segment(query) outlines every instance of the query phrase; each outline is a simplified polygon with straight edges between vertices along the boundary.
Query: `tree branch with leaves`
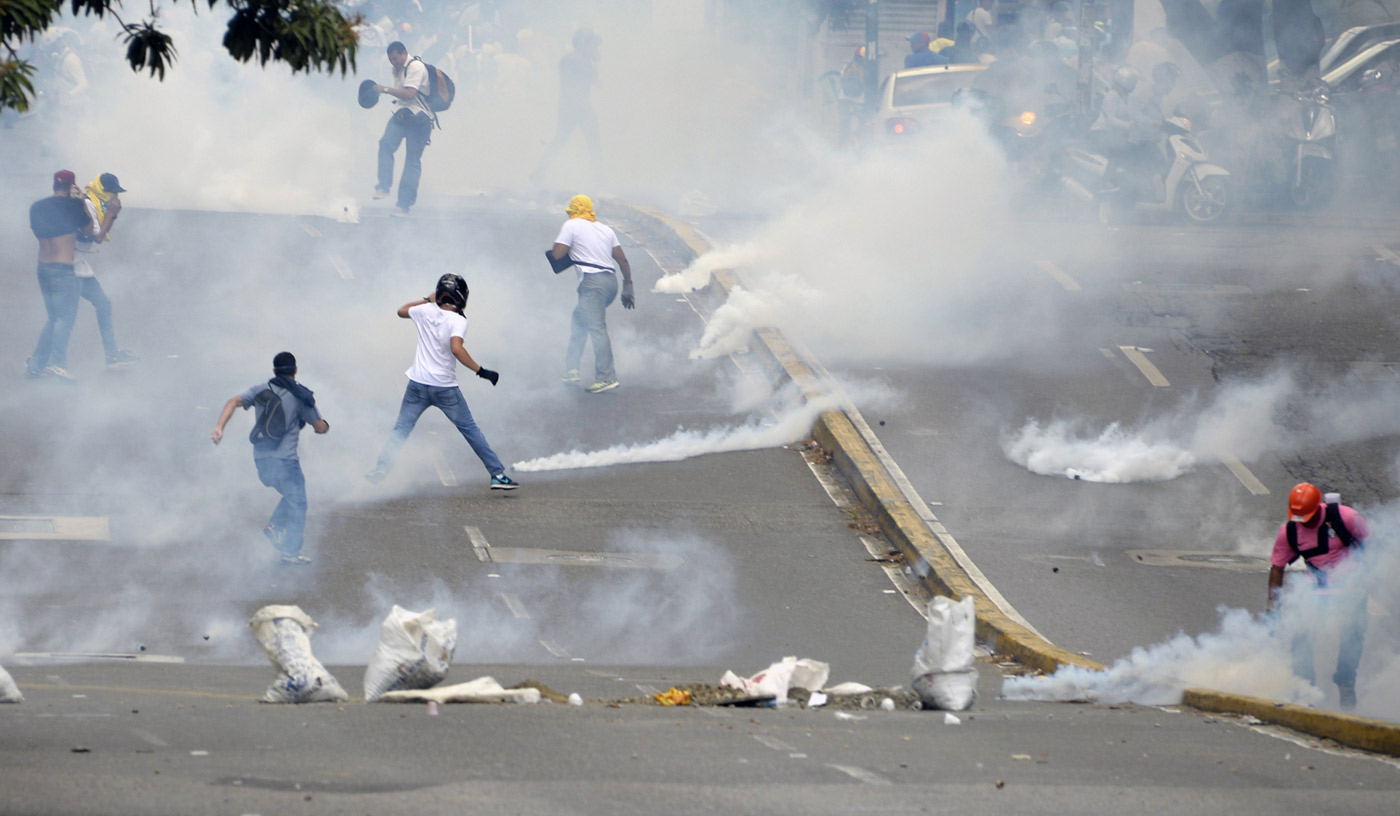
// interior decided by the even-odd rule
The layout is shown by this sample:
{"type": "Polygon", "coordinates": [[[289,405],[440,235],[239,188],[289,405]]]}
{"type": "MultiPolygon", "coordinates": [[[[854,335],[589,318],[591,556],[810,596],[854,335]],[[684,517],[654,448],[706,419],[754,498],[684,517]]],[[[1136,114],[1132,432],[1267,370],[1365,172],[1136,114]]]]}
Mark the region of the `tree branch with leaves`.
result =
{"type": "MultiPolygon", "coordinates": [[[[294,73],[315,71],[346,74],[354,70],[357,48],[356,26],[362,22],[360,14],[345,15],[332,0],[189,0],[192,9],[223,7],[233,11],[222,43],[226,51],[239,62],[278,62],[288,65],[294,73]]],[[[159,27],[160,0],[148,0],[147,17],[126,21],[120,16],[121,0],[0,0],[0,110],[11,108],[24,112],[34,99],[35,66],[20,57],[20,49],[52,26],[66,9],[74,16],[111,17],[120,27],[127,61],[135,72],[145,71],[162,81],[179,56],[173,39],[159,27]]]]}

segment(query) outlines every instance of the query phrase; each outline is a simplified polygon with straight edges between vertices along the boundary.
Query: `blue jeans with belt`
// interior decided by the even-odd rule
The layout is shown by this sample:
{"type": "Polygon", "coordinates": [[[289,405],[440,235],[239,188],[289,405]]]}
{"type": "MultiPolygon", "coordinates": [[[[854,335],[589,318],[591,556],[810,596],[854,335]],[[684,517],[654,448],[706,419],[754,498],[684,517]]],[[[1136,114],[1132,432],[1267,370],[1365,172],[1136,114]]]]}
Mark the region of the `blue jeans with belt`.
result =
{"type": "Polygon", "coordinates": [[[585,343],[591,339],[595,358],[596,382],[610,381],[616,378],[613,356],[605,318],[605,309],[617,296],[619,289],[615,274],[608,272],[584,273],[578,288],[578,303],[572,314],[572,330],[565,363],[566,371],[578,370],[585,343]]]}
{"type": "Polygon", "coordinates": [[[379,143],[377,189],[387,193],[392,187],[395,160],[394,155],[401,142],[407,141],[405,160],[397,198],[397,206],[406,211],[415,204],[421,175],[423,152],[430,139],[433,121],[425,114],[411,112],[403,107],[389,119],[379,143]]]}
{"type": "Polygon", "coordinates": [[[81,283],[74,273],[74,264],[39,262],[37,271],[38,279],[47,314],[47,319],[28,365],[29,374],[38,374],[47,366],[66,367],[68,342],[76,319],[80,298],[81,283]]]}
{"type": "Polygon", "coordinates": [[[424,411],[431,406],[437,406],[459,431],[486,468],[491,477],[505,474],[505,468],[476,424],[459,387],[455,386],[441,387],[430,386],[410,380],[406,389],[396,423],[379,456],[376,470],[385,474],[391,469],[398,452],[424,411]]]}
{"type": "Polygon", "coordinates": [[[272,457],[255,459],[258,475],[263,484],[278,491],[282,497],[269,520],[268,525],[274,534],[269,537],[280,552],[293,556],[298,555],[303,546],[305,525],[308,506],[304,476],[298,460],[272,457]]]}

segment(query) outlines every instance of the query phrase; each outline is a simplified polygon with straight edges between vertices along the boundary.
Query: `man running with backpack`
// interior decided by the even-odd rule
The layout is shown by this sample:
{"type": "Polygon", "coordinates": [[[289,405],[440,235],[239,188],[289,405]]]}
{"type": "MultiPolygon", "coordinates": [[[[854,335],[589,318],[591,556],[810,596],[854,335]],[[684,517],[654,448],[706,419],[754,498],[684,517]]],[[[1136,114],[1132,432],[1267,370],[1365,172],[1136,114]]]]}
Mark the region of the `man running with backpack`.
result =
{"type": "Polygon", "coordinates": [[[395,210],[390,214],[399,217],[407,216],[416,199],[421,173],[423,152],[429,142],[433,125],[432,109],[428,106],[429,76],[425,63],[420,59],[411,59],[403,42],[394,41],[387,48],[387,56],[393,68],[393,86],[373,85],[375,93],[392,95],[394,113],[387,123],[378,148],[378,178],[373,198],[380,199],[388,197],[392,186],[396,151],[401,142],[408,141],[395,210]]]}
{"type": "Polygon", "coordinates": [[[277,490],[282,497],[263,532],[276,549],[282,553],[282,564],[307,565],[312,560],[300,554],[303,544],[307,507],[305,481],[296,450],[302,426],[311,425],[317,434],[327,434],[329,426],[317,409],[312,391],[295,381],[297,366],[295,357],[285,350],[273,358],[274,377],[228,400],[211,435],[214,444],[218,445],[222,439],[225,426],[237,408],[255,408],[255,426],[249,437],[254,447],[254,459],[261,483],[277,490]]]}

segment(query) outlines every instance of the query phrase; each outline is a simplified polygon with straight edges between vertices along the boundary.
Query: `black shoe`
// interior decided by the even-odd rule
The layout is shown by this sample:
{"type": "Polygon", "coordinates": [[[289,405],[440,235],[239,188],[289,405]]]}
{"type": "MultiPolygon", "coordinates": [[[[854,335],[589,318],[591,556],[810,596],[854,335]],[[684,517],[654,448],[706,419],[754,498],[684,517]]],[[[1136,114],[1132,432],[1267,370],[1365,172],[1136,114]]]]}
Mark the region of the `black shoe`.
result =
{"type": "Polygon", "coordinates": [[[490,489],[497,490],[512,490],[520,488],[520,484],[509,478],[506,474],[503,473],[492,477],[490,484],[490,489]]]}

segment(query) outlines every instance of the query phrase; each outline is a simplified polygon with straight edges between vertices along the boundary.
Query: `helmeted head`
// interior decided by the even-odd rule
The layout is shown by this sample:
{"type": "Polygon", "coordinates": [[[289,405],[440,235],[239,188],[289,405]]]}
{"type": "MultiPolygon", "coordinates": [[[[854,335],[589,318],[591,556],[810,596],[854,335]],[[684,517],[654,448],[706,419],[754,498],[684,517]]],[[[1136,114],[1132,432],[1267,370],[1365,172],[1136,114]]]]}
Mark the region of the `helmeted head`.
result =
{"type": "Polygon", "coordinates": [[[394,41],[387,46],[386,53],[389,61],[395,69],[402,68],[407,62],[409,56],[406,47],[402,41],[394,41]]]}
{"type": "Polygon", "coordinates": [[[1140,74],[1133,66],[1124,65],[1116,69],[1113,74],[1111,80],[1112,87],[1125,96],[1132,93],[1140,81],[1140,74]]]}
{"type": "Polygon", "coordinates": [[[1304,482],[1295,486],[1289,494],[1289,509],[1288,520],[1292,522],[1307,523],[1313,520],[1319,512],[1322,502],[1322,495],[1319,489],[1311,483],[1304,482]]]}
{"type": "Polygon", "coordinates": [[[283,351],[274,356],[273,363],[273,368],[274,374],[281,376],[293,376],[297,371],[297,364],[296,359],[291,352],[283,351]]]}
{"type": "Polygon", "coordinates": [[[441,275],[436,285],[434,301],[438,304],[449,308],[461,314],[465,308],[469,295],[469,289],[465,280],[461,276],[451,273],[441,275]]]}

